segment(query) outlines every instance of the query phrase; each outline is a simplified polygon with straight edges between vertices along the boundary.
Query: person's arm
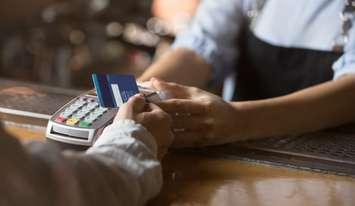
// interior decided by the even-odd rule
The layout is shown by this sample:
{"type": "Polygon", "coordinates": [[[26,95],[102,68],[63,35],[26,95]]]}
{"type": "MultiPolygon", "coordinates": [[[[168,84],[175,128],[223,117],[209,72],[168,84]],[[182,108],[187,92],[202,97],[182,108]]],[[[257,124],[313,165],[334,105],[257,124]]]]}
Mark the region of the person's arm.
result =
{"type": "Polygon", "coordinates": [[[289,135],[300,134],[336,126],[355,121],[355,74],[348,74],[336,80],[325,83],[284,96],[275,98],[262,100],[241,102],[226,102],[218,96],[209,93],[197,88],[184,86],[165,82],[153,79],[153,85],[158,89],[168,92],[174,98],[160,103],[160,106],[174,117],[173,124],[175,131],[175,139],[174,146],[179,147],[187,147],[211,145],[227,143],[242,140],[269,137],[277,135],[289,135]]]}
{"type": "Polygon", "coordinates": [[[96,143],[86,153],[68,152],[70,151],[61,152],[57,148],[41,143],[30,143],[26,148],[22,148],[18,142],[11,138],[0,137],[0,146],[2,153],[0,160],[1,169],[0,174],[1,179],[0,192],[0,205],[65,205],[69,206],[112,205],[124,205],[131,206],[142,205],[159,193],[162,183],[162,173],[160,163],[157,158],[158,147],[156,142],[167,143],[170,138],[169,118],[163,111],[153,106],[150,111],[145,112],[139,111],[146,107],[143,97],[138,100],[134,98],[130,102],[130,106],[125,106],[125,112],[121,109],[114,123],[107,127],[96,143]],[[156,124],[161,121],[159,131],[153,131],[155,135],[165,137],[160,139],[155,138],[140,124],[134,121],[142,121],[149,124],[156,124]]]}
{"type": "Polygon", "coordinates": [[[214,80],[220,83],[226,75],[233,71],[237,56],[237,37],[244,20],[244,12],[248,1],[240,0],[222,0],[218,1],[212,0],[204,0],[199,7],[195,17],[188,29],[184,32],[178,35],[173,45],[171,50],[157,60],[152,66],[147,69],[138,80],[143,82],[151,79],[149,78],[156,77],[169,81],[192,86],[205,87],[209,81],[214,80]]]}
{"type": "Polygon", "coordinates": [[[211,67],[204,59],[191,49],[183,48],[176,48],[169,51],[161,57],[140,76],[138,80],[142,82],[148,81],[153,77],[158,77],[163,79],[167,81],[176,82],[186,85],[201,87],[205,87],[207,82],[212,78],[212,74],[211,67]]]}
{"type": "Polygon", "coordinates": [[[246,102],[240,104],[236,103],[236,106],[239,106],[251,116],[258,116],[262,118],[253,118],[252,123],[249,119],[250,130],[250,135],[255,137],[279,135],[280,134],[294,134],[308,132],[335,126],[355,120],[355,31],[352,31],[350,41],[343,54],[333,65],[334,76],[334,80],[309,88],[281,97],[257,101],[246,102]]]}
{"type": "MultiPolygon", "coordinates": [[[[257,101],[242,102],[231,103],[242,113],[241,117],[246,120],[245,137],[254,138],[266,137],[278,135],[300,134],[302,133],[320,130],[326,128],[338,126],[346,123],[355,122],[355,76],[350,74],[335,81],[325,83],[288,95],[281,97],[257,101]]],[[[238,119],[237,115],[234,119],[238,119]]]]}

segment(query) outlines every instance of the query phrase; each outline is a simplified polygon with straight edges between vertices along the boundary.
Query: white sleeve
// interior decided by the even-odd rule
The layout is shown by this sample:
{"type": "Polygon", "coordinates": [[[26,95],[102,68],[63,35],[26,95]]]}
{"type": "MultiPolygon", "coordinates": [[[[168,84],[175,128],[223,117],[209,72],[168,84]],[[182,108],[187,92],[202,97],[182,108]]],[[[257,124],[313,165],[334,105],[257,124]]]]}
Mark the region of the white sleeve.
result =
{"type": "Polygon", "coordinates": [[[334,74],[334,80],[338,79],[339,78],[344,75],[349,74],[355,74],[355,47],[354,49],[346,52],[335,62],[333,66],[334,74]]]}
{"type": "Polygon", "coordinates": [[[349,37],[350,35],[349,41],[344,49],[344,53],[333,65],[334,76],[334,80],[335,80],[346,74],[355,74],[355,28],[354,25],[350,32],[349,37]]]}
{"type": "Polygon", "coordinates": [[[157,159],[157,146],[154,138],[142,125],[138,124],[131,120],[119,120],[108,126],[103,132],[96,143],[87,152],[87,154],[94,157],[107,164],[118,167],[124,174],[120,177],[124,178],[120,187],[121,192],[116,193],[122,196],[118,198],[123,206],[127,203],[133,206],[146,204],[145,203],[150,199],[158,194],[162,185],[162,173],[160,163],[157,159]]]}

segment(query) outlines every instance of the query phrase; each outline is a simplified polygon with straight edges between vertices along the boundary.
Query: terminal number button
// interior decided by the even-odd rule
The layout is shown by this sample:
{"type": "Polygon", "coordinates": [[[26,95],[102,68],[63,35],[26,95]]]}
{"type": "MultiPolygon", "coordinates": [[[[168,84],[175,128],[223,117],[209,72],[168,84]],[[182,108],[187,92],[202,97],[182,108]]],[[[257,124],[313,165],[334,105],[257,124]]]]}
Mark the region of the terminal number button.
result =
{"type": "Polygon", "coordinates": [[[89,121],[80,121],[79,123],[79,127],[86,127],[86,128],[91,126],[92,123],[89,121]]]}
{"type": "Polygon", "coordinates": [[[66,118],[62,116],[58,116],[55,120],[55,122],[62,123],[64,123],[67,119],[66,118]]]}
{"type": "Polygon", "coordinates": [[[67,125],[72,126],[73,126],[79,122],[79,119],[73,117],[69,119],[66,121],[66,123],[67,125]]]}

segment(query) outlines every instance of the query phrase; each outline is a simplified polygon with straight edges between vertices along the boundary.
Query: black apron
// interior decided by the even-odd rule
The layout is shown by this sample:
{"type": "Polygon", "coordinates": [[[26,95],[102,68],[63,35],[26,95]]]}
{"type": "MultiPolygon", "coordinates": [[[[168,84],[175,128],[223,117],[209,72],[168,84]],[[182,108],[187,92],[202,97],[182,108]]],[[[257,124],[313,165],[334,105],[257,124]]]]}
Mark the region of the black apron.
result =
{"type": "Polygon", "coordinates": [[[246,29],[239,41],[239,46],[241,54],[240,59],[236,71],[236,85],[234,99],[238,101],[265,99],[284,95],[318,84],[331,80],[333,77],[332,65],[342,54],[338,52],[319,51],[307,49],[290,48],[274,46],[263,41],[258,38],[248,29],[246,29]]]}

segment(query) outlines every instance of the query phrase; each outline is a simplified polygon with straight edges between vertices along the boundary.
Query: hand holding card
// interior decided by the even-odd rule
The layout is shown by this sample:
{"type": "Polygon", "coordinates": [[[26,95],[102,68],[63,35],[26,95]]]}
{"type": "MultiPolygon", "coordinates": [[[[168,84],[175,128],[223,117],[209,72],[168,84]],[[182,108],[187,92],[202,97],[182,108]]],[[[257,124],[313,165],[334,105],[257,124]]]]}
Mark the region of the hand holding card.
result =
{"type": "Polygon", "coordinates": [[[134,96],[135,94],[142,93],[148,102],[158,102],[164,99],[167,99],[167,95],[164,92],[152,90],[153,89],[137,85],[135,77],[132,75],[111,75],[109,74],[105,75],[93,74],[92,78],[96,91],[99,100],[100,106],[105,107],[111,107],[109,108],[119,107],[123,104],[128,101],[130,97],[134,96]]]}

